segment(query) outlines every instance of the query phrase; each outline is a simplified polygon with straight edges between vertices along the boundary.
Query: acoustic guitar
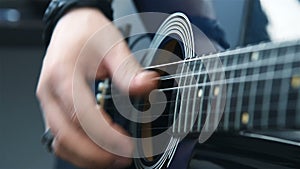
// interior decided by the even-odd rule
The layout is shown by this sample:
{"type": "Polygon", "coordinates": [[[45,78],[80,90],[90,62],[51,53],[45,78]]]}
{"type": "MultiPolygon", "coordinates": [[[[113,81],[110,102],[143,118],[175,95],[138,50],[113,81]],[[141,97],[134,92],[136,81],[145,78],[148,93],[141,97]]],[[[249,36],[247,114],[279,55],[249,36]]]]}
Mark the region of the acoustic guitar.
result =
{"type": "Polygon", "coordinates": [[[214,132],[237,133],[244,131],[295,130],[300,128],[300,41],[295,41],[276,43],[262,43],[257,45],[220,52],[210,49],[214,47],[212,43],[204,44],[196,38],[202,33],[196,33],[186,17],[179,12],[170,16],[161,26],[153,40],[152,43],[141,62],[145,69],[157,71],[160,75],[158,88],[149,96],[134,98],[117,107],[114,103],[114,99],[125,100],[129,97],[114,93],[115,87],[106,82],[99,85],[102,95],[98,97],[98,101],[103,105],[107,112],[118,112],[123,111],[134,120],[123,120],[127,125],[132,136],[137,139],[134,159],[135,167],[140,169],[147,168],[155,169],[166,168],[187,168],[191,156],[196,144],[205,142],[214,132]],[[202,46],[215,53],[200,55],[202,46]],[[200,46],[198,50],[195,46],[200,46]]]}

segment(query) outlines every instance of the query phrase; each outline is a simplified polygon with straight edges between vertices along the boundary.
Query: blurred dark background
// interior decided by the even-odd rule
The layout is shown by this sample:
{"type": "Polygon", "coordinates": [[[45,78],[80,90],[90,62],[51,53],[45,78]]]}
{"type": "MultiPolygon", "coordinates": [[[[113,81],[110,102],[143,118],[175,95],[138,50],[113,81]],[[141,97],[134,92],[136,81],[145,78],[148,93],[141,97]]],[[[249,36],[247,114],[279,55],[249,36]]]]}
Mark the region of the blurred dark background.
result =
{"type": "Polygon", "coordinates": [[[38,103],[35,98],[35,88],[43,57],[44,50],[41,37],[42,27],[41,17],[44,9],[48,1],[26,0],[0,0],[0,168],[7,169],[17,169],[24,168],[37,169],[39,168],[48,169],[52,168],[52,156],[46,152],[40,143],[40,137],[43,132],[43,122],[38,103]]]}
{"type": "Polygon", "coordinates": [[[0,43],[1,46],[38,46],[42,45],[40,36],[42,29],[42,25],[41,21],[43,12],[49,1],[43,0],[0,0],[0,38],[1,36],[0,43]]]}
{"type": "MultiPolygon", "coordinates": [[[[0,0],[0,169],[18,169],[22,168],[35,169],[50,169],[53,165],[53,157],[45,151],[40,142],[40,137],[43,132],[43,122],[38,103],[35,97],[35,90],[42,62],[45,47],[43,46],[41,37],[43,26],[41,21],[44,10],[48,3],[46,0],[0,0]]],[[[249,43],[255,43],[269,40],[265,27],[268,21],[262,10],[258,0],[215,0],[213,1],[217,16],[221,24],[225,31],[227,39],[232,48],[245,45],[249,43]]],[[[114,0],[113,8],[118,8],[115,13],[115,17],[136,12],[131,0],[114,0]]]]}

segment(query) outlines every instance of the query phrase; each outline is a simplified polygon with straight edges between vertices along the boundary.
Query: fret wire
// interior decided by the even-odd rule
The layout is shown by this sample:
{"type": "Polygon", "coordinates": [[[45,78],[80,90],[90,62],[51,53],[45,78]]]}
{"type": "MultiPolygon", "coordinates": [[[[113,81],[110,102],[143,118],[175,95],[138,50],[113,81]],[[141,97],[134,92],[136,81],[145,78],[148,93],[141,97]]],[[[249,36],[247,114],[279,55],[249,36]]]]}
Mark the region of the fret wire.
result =
{"type": "MultiPolygon", "coordinates": [[[[191,113],[192,113],[191,117],[189,117],[190,122],[189,126],[189,130],[192,131],[194,126],[195,126],[196,121],[195,116],[198,116],[199,111],[196,107],[196,106],[199,102],[199,98],[197,96],[198,92],[198,88],[199,87],[195,86],[191,88],[191,92],[192,96],[188,96],[193,98],[191,100],[190,98],[191,106],[191,113]]],[[[195,60],[197,61],[191,62],[194,65],[192,73],[193,72],[200,72],[202,68],[203,63],[199,60],[195,60]]],[[[191,79],[191,83],[190,84],[194,83],[197,84],[199,83],[199,76],[194,77],[194,75],[191,79]]]]}
{"type": "MultiPolygon", "coordinates": [[[[225,106],[223,110],[220,110],[221,102],[223,99],[223,90],[225,93],[224,92],[225,96],[226,97],[226,92],[227,84],[225,78],[226,78],[225,71],[221,71],[221,73],[220,80],[224,80],[225,83],[221,85],[218,86],[220,86],[219,95],[217,96],[216,113],[214,121],[214,125],[215,124],[219,125],[220,122],[222,117],[218,117],[221,115],[223,115],[224,112],[220,112],[220,111],[224,111],[225,110],[225,106]]],[[[225,59],[221,64],[223,65],[218,65],[218,67],[222,67],[224,68],[223,64],[224,65],[227,66],[227,61],[229,60],[225,59]]],[[[227,99],[229,98],[225,98],[226,99],[227,99]]]]}
{"type": "Polygon", "coordinates": [[[297,90],[298,94],[296,102],[296,106],[297,104],[296,109],[296,117],[295,122],[296,120],[296,125],[299,129],[300,127],[300,88],[297,89],[298,91],[297,90]]]}
{"type": "MultiPolygon", "coordinates": [[[[228,91],[227,93],[228,97],[226,105],[227,105],[225,109],[224,116],[224,125],[223,127],[225,131],[229,129],[229,117],[230,117],[229,115],[231,102],[232,100],[232,96],[233,84],[229,83],[228,87],[228,91]]],[[[237,55],[235,55],[230,57],[233,57],[233,64],[236,65],[237,63],[237,55]]],[[[231,71],[230,74],[230,78],[234,78],[235,76],[235,71],[231,71]]],[[[228,80],[227,83],[228,85],[228,80]]],[[[227,57],[226,59],[228,59],[227,57]]]]}
{"type": "MultiPolygon", "coordinates": [[[[273,57],[268,59],[260,60],[260,62],[259,66],[258,66],[257,61],[254,61],[250,63],[241,64],[237,65],[230,66],[225,68],[226,69],[219,69],[213,70],[209,73],[215,73],[221,71],[232,71],[242,69],[256,68],[258,67],[267,66],[275,65],[279,63],[284,63],[284,62],[288,63],[292,63],[293,61],[293,56],[289,55],[288,56],[282,57],[273,57]]],[[[171,75],[160,77],[160,80],[168,80],[172,78],[180,78],[181,76],[177,74],[173,75],[171,75]]],[[[185,74],[182,76],[191,76],[196,75],[198,74],[185,74]]],[[[298,58],[294,61],[300,61],[300,58],[298,58]]],[[[200,74],[205,74],[201,72],[200,72],[200,74]]]]}
{"type": "MultiPolygon", "coordinates": [[[[191,97],[190,96],[192,91],[190,91],[194,88],[190,87],[192,88],[188,88],[187,96],[187,100],[185,106],[186,106],[185,111],[184,113],[183,111],[184,119],[184,133],[188,132],[187,131],[188,116],[185,115],[189,112],[190,106],[190,102],[191,104],[190,99],[191,97]]],[[[191,77],[186,77],[185,79],[185,83],[189,83],[189,85],[193,85],[193,78],[191,77]]],[[[191,62],[188,62],[187,71],[188,72],[192,71],[190,69],[191,63],[191,62]]],[[[192,70],[193,73],[195,70],[194,71],[196,64],[195,63],[192,70]]],[[[192,100],[195,101],[195,99],[192,100]]]]}
{"type": "MultiPolygon", "coordinates": [[[[262,128],[266,129],[268,126],[270,106],[271,94],[273,84],[273,80],[268,80],[265,82],[264,91],[263,102],[262,109],[261,124],[262,128]]],[[[270,65],[272,66],[268,66],[267,71],[270,72],[271,72],[270,77],[272,78],[274,77],[275,67],[274,65],[270,65]]],[[[276,59],[278,56],[278,50],[271,50],[270,56],[275,56],[276,59]]]]}
{"type": "MultiPolygon", "coordinates": [[[[294,125],[294,126],[299,129],[300,129],[300,87],[298,86],[295,87],[293,83],[292,85],[292,83],[290,80],[292,87],[291,85],[291,90],[294,92],[296,100],[293,106],[294,107],[295,107],[294,117],[292,118],[295,118],[290,120],[293,121],[294,125]]],[[[298,71],[297,73],[299,74],[298,71]]],[[[295,78],[294,76],[293,78],[295,78]]],[[[295,74],[294,75],[295,77],[295,74]]]]}
{"type": "MultiPolygon", "coordinates": [[[[296,116],[295,121],[296,127],[300,128],[300,87],[298,86],[297,85],[296,89],[298,93],[297,99],[295,104],[297,105],[296,108],[296,116]]],[[[297,45],[296,48],[296,53],[299,54],[300,54],[300,45],[297,45]]],[[[298,72],[294,74],[297,76],[298,76],[300,75],[299,72],[298,70],[298,72]]]]}
{"type": "MultiPolygon", "coordinates": [[[[297,100],[298,98],[297,104],[297,108],[296,110],[297,114],[296,112],[296,118],[297,122],[296,123],[297,127],[300,127],[300,88],[298,88],[298,97],[297,100]]],[[[296,50],[299,55],[300,52],[300,45],[298,45],[296,50]]],[[[299,74],[300,73],[296,74],[299,75],[299,74]]]]}
{"type": "MultiPolygon", "coordinates": [[[[205,131],[209,131],[209,126],[211,114],[211,110],[213,110],[212,107],[213,106],[211,101],[208,103],[210,103],[208,107],[207,105],[207,113],[208,111],[206,118],[206,122],[204,123],[205,127],[205,131]]],[[[212,73],[212,75],[210,70],[211,70],[209,66],[207,66],[209,71],[209,77],[211,82],[214,82],[216,77],[216,73],[212,73]]],[[[215,85],[213,85],[215,84],[211,85],[209,93],[210,97],[211,96],[210,98],[214,97],[214,95],[215,85]]],[[[217,67],[217,63],[219,63],[215,60],[217,59],[213,59],[213,60],[207,62],[212,62],[213,66],[212,65],[213,69],[213,70],[217,67]]]]}
{"type": "MultiPolygon", "coordinates": [[[[229,128],[229,116],[230,108],[231,100],[232,88],[232,84],[228,84],[227,91],[228,98],[227,96],[226,101],[227,103],[226,104],[227,106],[225,107],[224,116],[224,122],[223,127],[226,132],[229,128]]],[[[231,74],[233,74],[232,72],[231,74]]]]}
{"type": "MultiPolygon", "coordinates": [[[[277,121],[278,127],[282,127],[284,126],[286,122],[287,104],[288,94],[287,94],[289,89],[290,83],[290,82],[286,80],[287,81],[282,80],[281,82],[280,93],[279,98],[278,111],[277,121]]],[[[296,54],[294,52],[295,47],[288,47],[286,53],[288,54],[287,56],[291,55],[292,57],[291,61],[294,61],[294,58],[296,54]],[[290,49],[292,48],[293,50],[290,49]]],[[[289,69],[289,63],[285,62],[284,65],[283,69],[285,69],[290,70],[289,71],[285,73],[291,76],[289,77],[292,77],[292,70],[291,68],[289,69]]]]}
{"type": "MultiPolygon", "coordinates": [[[[261,112],[262,104],[258,104],[256,103],[260,101],[260,97],[264,97],[263,96],[259,96],[256,94],[252,96],[252,100],[254,101],[251,106],[252,115],[251,115],[250,119],[253,128],[259,127],[261,124],[261,112]]],[[[263,56],[263,53],[257,53],[259,54],[258,57],[259,61],[258,63],[258,67],[256,67],[254,71],[255,73],[254,75],[258,77],[261,77],[262,73],[260,73],[260,70],[264,65],[263,61],[261,60],[263,56]]],[[[260,92],[260,88],[261,89],[259,85],[262,83],[264,83],[265,80],[269,80],[267,79],[263,80],[260,80],[256,81],[255,80],[253,86],[255,86],[254,92],[257,93],[262,93],[264,92],[260,92]]],[[[275,60],[279,60],[276,57],[272,59],[275,60]]],[[[252,55],[254,54],[256,53],[252,53],[252,55]]],[[[270,75],[269,77],[271,77],[270,75]]],[[[252,80],[254,80],[253,78],[252,80]]]]}
{"type": "MultiPolygon", "coordinates": [[[[176,95],[176,99],[174,113],[173,123],[173,127],[172,130],[174,134],[175,132],[176,128],[177,124],[176,126],[177,119],[176,115],[177,117],[178,102],[180,94],[180,91],[178,87],[176,95]]],[[[179,65],[180,68],[181,66],[181,72],[183,72],[183,66],[185,65],[179,65]]],[[[180,78],[178,83],[179,87],[181,83],[181,78],[180,78]]]]}
{"type": "Polygon", "coordinates": [[[254,106],[256,101],[256,97],[258,82],[258,80],[254,80],[256,76],[258,78],[259,76],[259,67],[258,67],[253,70],[253,73],[255,76],[252,76],[250,83],[251,83],[250,92],[251,93],[253,93],[252,98],[250,95],[249,100],[248,106],[249,104],[250,106],[248,107],[249,119],[249,123],[248,128],[252,129],[254,126],[255,128],[254,124],[255,106],[254,106]]]}
{"type": "MultiPolygon", "coordinates": [[[[183,107],[186,106],[183,102],[184,102],[185,91],[186,87],[182,88],[178,88],[182,90],[181,92],[181,96],[179,112],[178,117],[179,118],[178,121],[178,128],[177,132],[179,133],[181,132],[182,116],[184,114],[183,111],[183,107]]],[[[184,86],[186,81],[186,78],[184,78],[184,80],[182,78],[180,78],[179,85],[180,86],[182,86],[182,83],[183,83],[183,87],[184,86]],[[183,82],[182,81],[182,80],[184,81],[183,82]]],[[[186,61],[184,65],[183,63],[182,73],[186,71],[187,68],[186,63],[186,61]]],[[[180,94],[180,92],[176,92],[179,94],[180,94]]]]}
{"type": "MultiPolygon", "coordinates": [[[[201,110],[197,110],[196,107],[196,102],[198,101],[199,97],[198,98],[198,93],[200,89],[196,86],[195,85],[195,90],[193,98],[194,98],[197,100],[193,102],[192,112],[194,112],[192,115],[191,119],[191,123],[192,122],[190,127],[192,132],[193,128],[193,127],[195,123],[193,122],[195,122],[194,117],[195,119],[195,112],[198,113],[197,115],[199,116],[199,113],[201,113],[201,110]]],[[[199,61],[195,61],[194,64],[196,65],[200,64],[199,67],[198,71],[197,69],[198,72],[202,71],[203,64],[200,60],[200,62],[201,63],[196,63],[199,62],[199,61]]],[[[200,75],[198,75],[196,79],[196,83],[199,83],[200,77],[200,75]]]]}
{"type": "MultiPolygon", "coordinates": [[[[204,101],[205,93],[206,90],[205,90],[208,85],[204,85],[206,86],[202,86],[202,96],[200,102],[199,112],[200,112],[198,116],[197,132],[198,130],[200,133],[201,125],[202,121],[201,123],[202,118],[203,106],[204,101]]],[[[204,71],[205,72],[207,73],[205,74],[204,75],[203,83],[205,84],[207,80],[208,74],[206,67],[204,71]]],[[[210,63],[209,61],[206,66],[209,67],[210,63]]],[[[205,67],[204,63],[202,62],[201,62],[204,66],[205,67]]],[[[197,86],[198,88],[200,87],[198,86],[197,86]]]]}
{"type": "MultiPolygon", "coordinates": [[[[181,99],[180,110],[180,116],[179,129],[181,129],[181,125],[183,122],[183,130],[185,133],[185,122],[186,120],[185,115],[187,111],[188,105],[186,104],[190,103],[188,101],[189,98],[187,97],[188,93],[188,92],[190,88],[183,88],[182,93],[182,98],[184,99],[181,99]]],[[[190,62],[185,62],[186,68],[183,73],[188,72],[189,68],[190,62]]],[[[185,76],[181,78],[183,78],[184,79],[183,86],[186,86],[187,81],[189,77],[185,76]]],[[[182,131],[178,131],[179,133],[182,131]]]]}
{"type": "MultiPolygon", "coordinates": [[[[240,128],[241,116],[241,112],[242,114],[241,110],[243,97],[237,99],[237,103],[235,113],[234,128],[236,129],[240,128]]],[[[239,84],[237,96],[238,97],[242,96],[243,95],[238,95],[243,93],[244,89],[245,81],[244,83],[246,76],[245,77],[246,73],[246,69],[243,69],[241,75],[242,79],[241,81],[243,82],[239,83],[239,84]]],[[[244,55],[239,55],[239,57],[243,56],[244,57],[243,59],[243,63],[247,62],[247,58],[244,53],[244,55]]]]}

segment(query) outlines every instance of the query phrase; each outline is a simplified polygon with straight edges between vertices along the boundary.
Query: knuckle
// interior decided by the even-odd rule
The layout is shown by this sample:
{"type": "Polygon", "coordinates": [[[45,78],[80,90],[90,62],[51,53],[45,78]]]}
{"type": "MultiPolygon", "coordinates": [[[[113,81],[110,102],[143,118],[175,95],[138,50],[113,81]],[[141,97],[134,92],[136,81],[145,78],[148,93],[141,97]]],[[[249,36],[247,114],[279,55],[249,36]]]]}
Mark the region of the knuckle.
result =
{"type": "Polygon", "coordinates": [[[61,157],[63,154],[65,147],[66,142],[67,144],[67,136],[64,135],[66,134],[57,134],[54,141],[52,146],[53,148],[54,154],[55,154],[61,157]]]}
{"type": "Polygon", "coordinates": [[[83,130],[79,120],[77,116],[76,112],[73,111],[73,114],[71,116],[71,120],[74,126],[76,126],[78,129],[83,130]]]}
{"type": "Polygon", "coordinates": [[[41,98],[41,94],[42,96],[41,91],[41,90],[40,86],[38,86],[35,92],[35,96],[40,100],[41,98]]]}
{"type": "Polygon", "coordinates": [[[35,91],[35,95],[37,99],[41,102],[42,101],[44,96],[45,96],[46,92],[47,92],[46,85],[43,85],[40,81],[38,85],[37,86],[37,87],[35,91]]]}
{"type": "Polygon", "coordinates": [[[55,155],[61,157],[62,153],[61,152],[61,145],[62,144],[58,143],[57,138],[55,138],[52,144],[52,150],[55,155]]]}

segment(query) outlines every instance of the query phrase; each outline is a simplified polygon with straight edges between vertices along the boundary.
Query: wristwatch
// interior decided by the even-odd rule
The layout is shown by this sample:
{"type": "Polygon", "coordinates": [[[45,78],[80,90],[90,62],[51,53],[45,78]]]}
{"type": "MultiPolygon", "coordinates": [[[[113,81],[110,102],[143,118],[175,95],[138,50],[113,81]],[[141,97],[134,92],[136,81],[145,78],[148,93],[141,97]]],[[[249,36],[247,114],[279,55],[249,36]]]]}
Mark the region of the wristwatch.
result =
{"type": "Polygon", "coordinates": [[[45,26],[43,34],[43,40],[45,45],[48,46],[49,43],[54,29],[59,19],[70,10],[75,8],[86,7],[90,7],[99,9],[108,19],[112,20],[112,14],[113,12],[111,6],[111,0],[52,0],[48,6],[48,7],[45,12],[43,19],[45,26]]]}

